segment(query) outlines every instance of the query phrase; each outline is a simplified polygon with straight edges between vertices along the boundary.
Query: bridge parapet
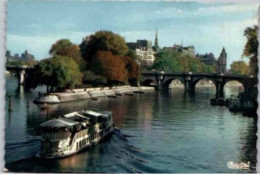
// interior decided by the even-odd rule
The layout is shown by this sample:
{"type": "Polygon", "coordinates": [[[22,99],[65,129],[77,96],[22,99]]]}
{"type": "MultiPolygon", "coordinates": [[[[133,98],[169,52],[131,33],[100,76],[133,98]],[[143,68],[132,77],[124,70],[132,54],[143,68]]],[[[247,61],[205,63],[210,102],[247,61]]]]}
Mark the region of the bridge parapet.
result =
{"type": "Polygon", "coordinates": [[[169,72],[151,71],[149,72],[143,72],[142,75],[142,82],[144,82],[148,79],[149,79],[151,83],[153,81],[156,85],[157,89],[169,89],[169,86],[172,80],[177,79],[179,79],[184,85],[186,91],[190,91],[195,90],[196,83],[200,80],[203,79],[209,79],[215,84],[217,93],[220,95],[218,96],[223,96],[224,87],[227,82],[232,81],[238,81],[243,85],[245,90],[247,90],[251,88],[257,84],[257,78],[255,78],[247,76],[236,75],[213,73],[199,73],[185,72],[181,73],[181,72],[177,73],[169,72]]]}

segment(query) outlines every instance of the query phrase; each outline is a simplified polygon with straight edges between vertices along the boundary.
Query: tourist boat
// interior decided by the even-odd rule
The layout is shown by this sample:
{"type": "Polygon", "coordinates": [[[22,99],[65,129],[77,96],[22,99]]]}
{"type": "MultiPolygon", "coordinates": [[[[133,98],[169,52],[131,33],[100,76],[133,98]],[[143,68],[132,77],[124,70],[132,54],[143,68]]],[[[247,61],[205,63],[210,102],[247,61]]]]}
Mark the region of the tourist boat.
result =
{"type": "Polygon", "coordinates": [[[96,144],[102,139],[106,136],[113,132],[114,128],[112,113],[107,111],[103,112],[98,112],[86,110],[81,111],[69,113],[58,118],[50,120],[45,122],[40,125],[42,136],[41,143],[42,141],[41,149],[36,155],[36,157],[45,158],[59,158],[68,156],[76,153],[86,148],[96,144]]]}

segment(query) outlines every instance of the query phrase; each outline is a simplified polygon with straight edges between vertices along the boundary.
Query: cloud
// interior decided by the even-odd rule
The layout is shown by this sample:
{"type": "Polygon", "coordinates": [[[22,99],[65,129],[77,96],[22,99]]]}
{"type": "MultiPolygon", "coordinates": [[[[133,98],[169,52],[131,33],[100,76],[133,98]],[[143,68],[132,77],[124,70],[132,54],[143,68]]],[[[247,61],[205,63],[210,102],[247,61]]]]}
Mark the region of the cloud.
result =
{"type": "Polygon", "coordinates": [[[201,14],[207,14],[230,13],[237,13],[241,12],[254,11],[258,9],[258,4],[248,4],[237,3],[233,4],[223,4],[222,6],[208,7],[202,7],[198,9],[198,12],[201,14]]]}

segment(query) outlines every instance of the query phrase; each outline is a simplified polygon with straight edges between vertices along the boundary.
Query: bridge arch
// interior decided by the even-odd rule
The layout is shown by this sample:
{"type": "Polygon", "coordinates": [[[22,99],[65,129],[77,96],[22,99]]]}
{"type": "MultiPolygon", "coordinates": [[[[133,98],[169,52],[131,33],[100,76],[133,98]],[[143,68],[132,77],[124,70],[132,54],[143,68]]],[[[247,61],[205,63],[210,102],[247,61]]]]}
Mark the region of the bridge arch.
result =
{"type": "Polygon", "coordinates": [[[173,77],[169,78],[166,78],[163,82],[162,86],[164,89],[168,89],[169,87],[172,82],[172,81],[177,80],[179,80],[184,86],[184,79],[181,77],[173,77]]]}
{"type": "Polygon", "coordinates": [[[224,94],[237,95],[241,92],[245,91],[245,89],[244,85],[242,81],[234,80],[227,80],[229,81],[225,81],[223,85],[223,90],[224,94]],[[232,87],[233,88],[228,88],[228,87],[232,87]]]}
{"type": "Polygon", "coordinates": [[[223,87],[230,82],[236,81],[237,82],[238,82],[243,86],[244,90],[246,89],[247,85],[247,84],[244,80],[238,79],[225,79],[224,84],[223,82],[223,87]]]}
{"type": "Polygon", "coordinates": [[[211,80],[209,81],[213,82],[214,85],[217,90],[217,84],[216,79],[212,78],[204,77],[199,77],[194,79],[193,79],[191,83],[190,84],[192,90],[195,90],[196,85],[199,81],[204,80],[211,80]]]}
{"type": "Polygon", "coordinates": [[[145,79],[140,83],[144,86],[151,86],[151,83],[156,83],[156,81],[154,79],[150,78],[146,79],[145,79]]]}

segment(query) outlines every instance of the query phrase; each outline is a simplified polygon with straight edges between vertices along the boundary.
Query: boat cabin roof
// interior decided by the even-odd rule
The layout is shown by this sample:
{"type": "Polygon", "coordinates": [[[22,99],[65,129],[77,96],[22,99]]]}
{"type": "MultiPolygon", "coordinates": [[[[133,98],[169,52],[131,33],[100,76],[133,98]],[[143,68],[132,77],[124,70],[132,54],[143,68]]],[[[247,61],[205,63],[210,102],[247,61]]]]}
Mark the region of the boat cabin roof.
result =
{"type": "Polygon", "coordinates": [[[96,112],[87,110],[78,112],[74,112],[64,115],[57,119],[53,119],[45,122],[40,125],[41,127],[46,128],[67,128],[75,126],[75,125],[88,124],[93,122],[95,124],[99,117],[104,118],[106,118],[110,116],[111,114],[111,112],[107,112],[101,113],[96,112]]]}
{"type": "Polygon", "coordinates": [[[84,110],[86,111],[83,111],[83,113],[91,116],[98,117],[102,115],[102,113],[100,113],[88,110],[84,110]]]}
{"type": "Polygon", "coordinates": [[[65,118],[59,118],[57,119],[53,119],[45,122],[40,125],[42,127],[50,127],[55,128],[53,127],[58,128],[67,127],[71,127],[80,123],[72,120],[69,120],[65,118]]]}

